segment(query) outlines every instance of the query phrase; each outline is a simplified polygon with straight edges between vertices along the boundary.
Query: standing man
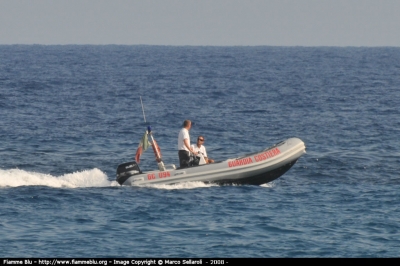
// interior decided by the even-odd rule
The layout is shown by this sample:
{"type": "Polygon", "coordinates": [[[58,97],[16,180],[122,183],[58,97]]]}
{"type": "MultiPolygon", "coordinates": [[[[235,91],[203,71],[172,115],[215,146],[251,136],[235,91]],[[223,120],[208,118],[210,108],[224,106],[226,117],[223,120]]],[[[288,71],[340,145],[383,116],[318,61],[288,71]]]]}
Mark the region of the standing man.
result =
{"type": "Polygon", "coordinates": [[[183,126],[179,133],[178,138],[178,152],[180,164],[180,168],[184,168],[189,166],[190,158],[190,152],[196,155],[197,155],[197,151],[196,153],[191,147],[190,144],[190,140],[189,131],[191,128],[191,122],[190,120],[186,120],[183,122],[183,126]]]}

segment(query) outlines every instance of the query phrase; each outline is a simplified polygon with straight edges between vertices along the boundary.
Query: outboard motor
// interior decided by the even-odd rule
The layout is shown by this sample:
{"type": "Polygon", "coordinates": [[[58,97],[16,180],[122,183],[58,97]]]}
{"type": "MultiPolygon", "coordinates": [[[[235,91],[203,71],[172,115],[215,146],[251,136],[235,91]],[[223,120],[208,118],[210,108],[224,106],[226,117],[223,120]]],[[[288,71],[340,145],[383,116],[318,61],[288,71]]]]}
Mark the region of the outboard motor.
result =
{"type": "Polygon", "coordinates": [[[124,163],[118,166],[117,171],[117,175],[116,179],[119,184],[121,185],[130,177],[134,175],[142,173],[136,161],[132,161],[130,162],[124,163]]]}

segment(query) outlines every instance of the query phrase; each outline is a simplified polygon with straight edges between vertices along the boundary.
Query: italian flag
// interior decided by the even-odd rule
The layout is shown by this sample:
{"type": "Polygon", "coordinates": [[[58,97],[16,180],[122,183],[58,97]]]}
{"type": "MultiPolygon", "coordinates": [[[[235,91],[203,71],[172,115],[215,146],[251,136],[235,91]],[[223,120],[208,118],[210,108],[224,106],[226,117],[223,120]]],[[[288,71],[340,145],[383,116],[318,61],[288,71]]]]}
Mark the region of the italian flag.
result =
{"type": "Polygon", "coordinates": [[[140,157],[144,151],[146,151],[150,144],[148,141],[148,132],[146,131],[141,140],[138,147],[135,157],[135,160],[139,165],[140,161],[140,157]]]}

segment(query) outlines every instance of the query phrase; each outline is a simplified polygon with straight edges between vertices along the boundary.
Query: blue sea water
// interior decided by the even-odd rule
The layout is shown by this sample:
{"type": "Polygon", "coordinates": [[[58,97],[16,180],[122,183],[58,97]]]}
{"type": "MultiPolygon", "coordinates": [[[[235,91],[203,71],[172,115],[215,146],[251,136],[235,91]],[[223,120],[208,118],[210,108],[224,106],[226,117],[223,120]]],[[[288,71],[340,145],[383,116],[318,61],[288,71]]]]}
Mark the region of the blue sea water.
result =
{"type": "MultiPolygon", "coordinates": [[[[307,257],[400,257],[400,144],[400,48],[324,47],[181,47],[159,46],[78,46],[2,45],[0,52],[0,257],[179,257],[183,258],[220,257],[230,258],[307,257]],[[290,137],[298,137],[305,142],[308,151],[289,171],[277,180],[261,186],[228,186],[208,185],[198,182],[167,186],[137,187],[120,186],[114,179],[117,165],[133,159],[139,142],[146,128],[140,103],[140,95],[143,101],[147,123],[151,124],[165,162],[178,164],[177,135],[184,119],[191,119],[194,123],[191,133],[192,143],[199,134],[205,135],[208,156],[218,160],[257,151],[290,137]]],[[[143,170],[156,169],[153,152],[148,151],[143,155],[140,166],[143,170]]]]}

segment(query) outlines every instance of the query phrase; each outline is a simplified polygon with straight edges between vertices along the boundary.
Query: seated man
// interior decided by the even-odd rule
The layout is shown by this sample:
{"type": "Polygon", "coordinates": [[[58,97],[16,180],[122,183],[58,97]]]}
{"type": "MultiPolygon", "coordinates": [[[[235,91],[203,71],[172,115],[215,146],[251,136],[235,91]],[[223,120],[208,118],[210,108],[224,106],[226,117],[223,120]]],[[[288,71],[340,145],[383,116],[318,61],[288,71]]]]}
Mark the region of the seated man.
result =
{"type": "Polygon", "coordinates": [[[199,153],[203,154],[204,158],[207,164],[208,163],[214,163],[214,160],[207,157],[207,154],[205,146],[203,146],[205,140],[203,136],[199,135],[201,136],[198,136],[196,145],[191,145],[191,148],[195,151],[199,153]]]}

